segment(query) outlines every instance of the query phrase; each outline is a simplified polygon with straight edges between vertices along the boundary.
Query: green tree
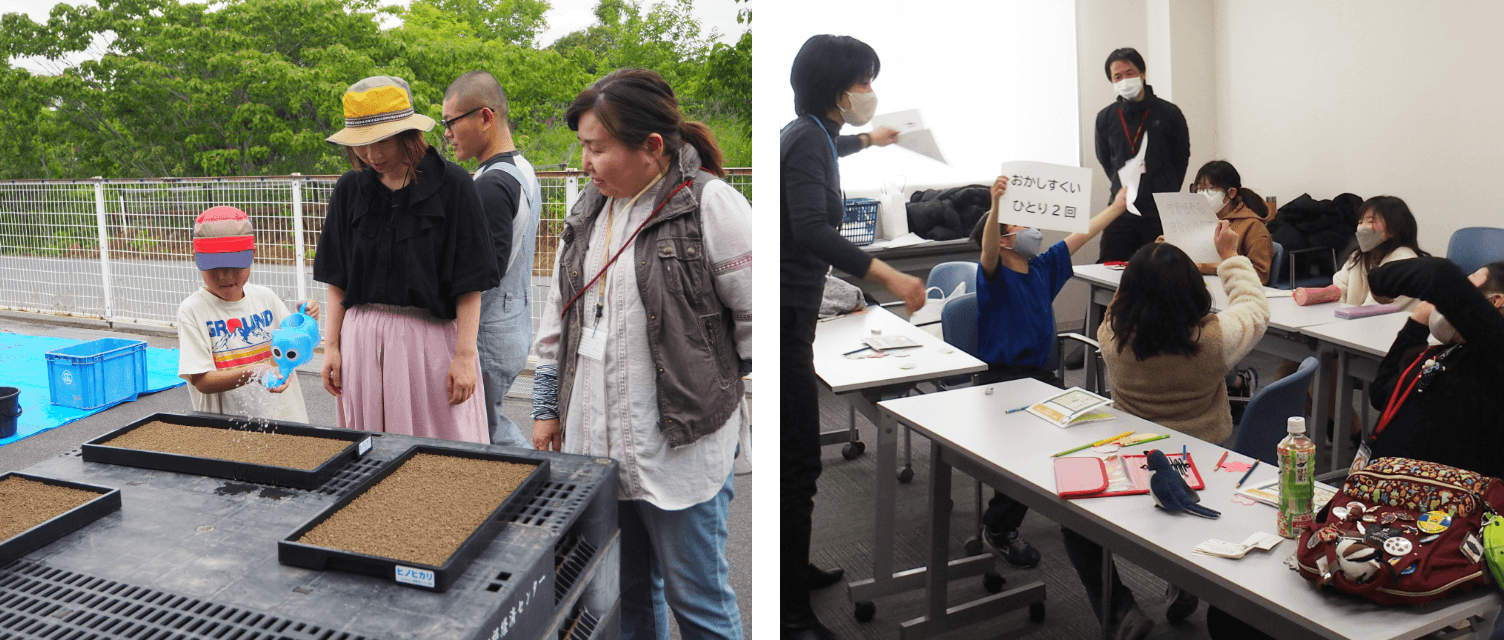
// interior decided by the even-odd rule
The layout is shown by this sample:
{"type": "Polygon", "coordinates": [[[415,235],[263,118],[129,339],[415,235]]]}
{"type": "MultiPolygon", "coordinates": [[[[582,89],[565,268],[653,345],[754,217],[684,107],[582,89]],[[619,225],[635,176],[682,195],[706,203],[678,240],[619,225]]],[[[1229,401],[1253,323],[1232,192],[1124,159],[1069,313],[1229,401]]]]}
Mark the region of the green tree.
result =
{"type": "Polygon", "coordinates": [[[415,0],[409,10],[409,14],[431,10],[450,16],[457,21],[470,25],[469,35],[484,40],[531,46],[546,25],[544,15],[551,5],[545,0],[415,0]]]}

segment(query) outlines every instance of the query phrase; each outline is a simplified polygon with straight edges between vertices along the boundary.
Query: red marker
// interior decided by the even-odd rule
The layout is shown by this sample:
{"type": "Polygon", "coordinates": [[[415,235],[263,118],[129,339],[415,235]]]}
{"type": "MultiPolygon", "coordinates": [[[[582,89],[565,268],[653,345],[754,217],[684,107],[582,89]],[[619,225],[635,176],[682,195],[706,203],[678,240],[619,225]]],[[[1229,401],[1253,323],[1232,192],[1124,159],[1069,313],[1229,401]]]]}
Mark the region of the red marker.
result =
{"type": "Polygon", "coordinates": [[[1215,468],[1214,467],[1214,472],[1221,469],[1223,463],[1228,455],[1228,451],[1224,451],[1224,453],[1219,460],[1215,468]]]}

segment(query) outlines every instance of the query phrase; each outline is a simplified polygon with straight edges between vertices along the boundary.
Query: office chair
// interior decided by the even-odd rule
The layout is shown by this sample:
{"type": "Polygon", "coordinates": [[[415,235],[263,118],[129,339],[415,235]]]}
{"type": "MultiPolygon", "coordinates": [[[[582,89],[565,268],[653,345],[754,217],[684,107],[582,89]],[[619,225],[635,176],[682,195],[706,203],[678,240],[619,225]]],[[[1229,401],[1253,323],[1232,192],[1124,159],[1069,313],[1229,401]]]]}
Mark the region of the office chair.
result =
{"type": "Polygon", "coordinates": [[[1309,391],[1318,367],[1318,358],[1308,356],[1302,362],[1296,372],[1265,387],[1251,398],[1242,419],[1236,430],[1232,449],[1242,454],[1262,460],[1266,464],[1277,465],[1276,446],[1287,434],[1287,419],[1294,416],[1303,416],[1309,391]]]}
{"type": "Polygon", "coordinates": [[[1504,229],[1488,227],[1469,227],[1456,230],[1451,236],[1448,245],[1446,257],[1461,267],[1464,273],[1471,274],[1487,264],[1504,259],[1504,229]]]}

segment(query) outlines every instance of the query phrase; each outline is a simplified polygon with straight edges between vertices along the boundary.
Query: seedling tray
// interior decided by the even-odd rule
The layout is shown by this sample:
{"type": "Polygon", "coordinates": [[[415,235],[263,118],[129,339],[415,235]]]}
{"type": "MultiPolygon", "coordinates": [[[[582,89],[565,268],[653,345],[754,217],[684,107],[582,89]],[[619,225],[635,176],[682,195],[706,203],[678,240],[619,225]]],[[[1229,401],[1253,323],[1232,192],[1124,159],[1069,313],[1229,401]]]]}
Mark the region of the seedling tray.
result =
{"type": "Polygon", "coordinates": [[[278,559],[283,564],[319,570],[329,569],[375,576],[420,589],[444,592],[460,577],[473,561],[538,492],[550,478],[549,462],[543,459],[421,445],[415,445],[351,490],[348,494],[278,543],[278,559]],[[440,567],[298,542],[303,535],[329,518],[396,471],[407,461],[418,454],[460,457],[534,466],[533,470],[457,548],[440,567]]]}
{"type": "Polygon", "coordinates": [[[314,469],[307,470],[112,446],[104,444],[139,427],[158,421],[173,424],[229,430],[245,430],[244,424],[229,417],[156,413],[81,445],[84,461],[123,465],[311,490],[320,488],[343,467],[371,449],[372,434],[363,431],[323,428],[277,421],[270,421],[265,431],[280,434],[348,441],[349,445],[314,469]]]}
{"type": "Polygon", "coordinates": [[[99,494],[99,496],[16,535],[0,542],[0,565],[6,564],[50,543],[55,540],[104,516],[121,508],[120,490],[20,473],[6,473],[0,476],[0,480],[16,477],[49,485],[81,490],[99,494]]]}

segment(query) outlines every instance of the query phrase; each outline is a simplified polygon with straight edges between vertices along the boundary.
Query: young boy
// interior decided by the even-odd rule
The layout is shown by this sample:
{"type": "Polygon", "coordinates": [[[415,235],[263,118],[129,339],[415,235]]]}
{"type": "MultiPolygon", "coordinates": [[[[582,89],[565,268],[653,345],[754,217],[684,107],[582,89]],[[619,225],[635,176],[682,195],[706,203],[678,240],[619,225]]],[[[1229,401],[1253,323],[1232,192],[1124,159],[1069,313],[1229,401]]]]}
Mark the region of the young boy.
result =
{"type": "MultiPolygon", "coordinates": [[[[1044,368],[1056,335],[1052,305],[1054,298],[1073,274],[1071,255],[1126,211],[1126,190],[1120,190],[1109,207],[1090,221],[1088,233],[1075,233],[1048,249],[1040,251],[1038,231],[1017,225],[1005,225],[998,222],[999,202],[1007,188],[1008,178],[1002,175],[991,188],[992,208],[972,232],[972,239],[980,243],[981,251],[976,281],[978,312],[979,357],[988,363],[990,369],[977,377],[980,384],[1031,377],[1060,386],[1054,372],[1044,368]]],[[[1020,538],[1017,530],[1027,512],[1027,507],[996,491],[983,516],[984,539],[1012,565],[1027,568],[1038,565],[1041,554],[1020,538]]]]}
{"type": "MultiPolygon", "coordinates": [[[[177,314],[180,352],[179,376],[188,381],[193,410],[303,423],[309,422],[296,374],[264,396],[260,381],[267,372],[276,368],[271,351],[272,331],[290,314],[285,304],[268,288],[248,283],[254,252],[254,235],[249,217],[236,207],[218,206],[201,213],[194,223],[193,238],[195,257],[204,285],[181,303],[177,314]]],[[[318,319],[320,309],[314,300],[306,301],[306,313],[318,319]]]]}

